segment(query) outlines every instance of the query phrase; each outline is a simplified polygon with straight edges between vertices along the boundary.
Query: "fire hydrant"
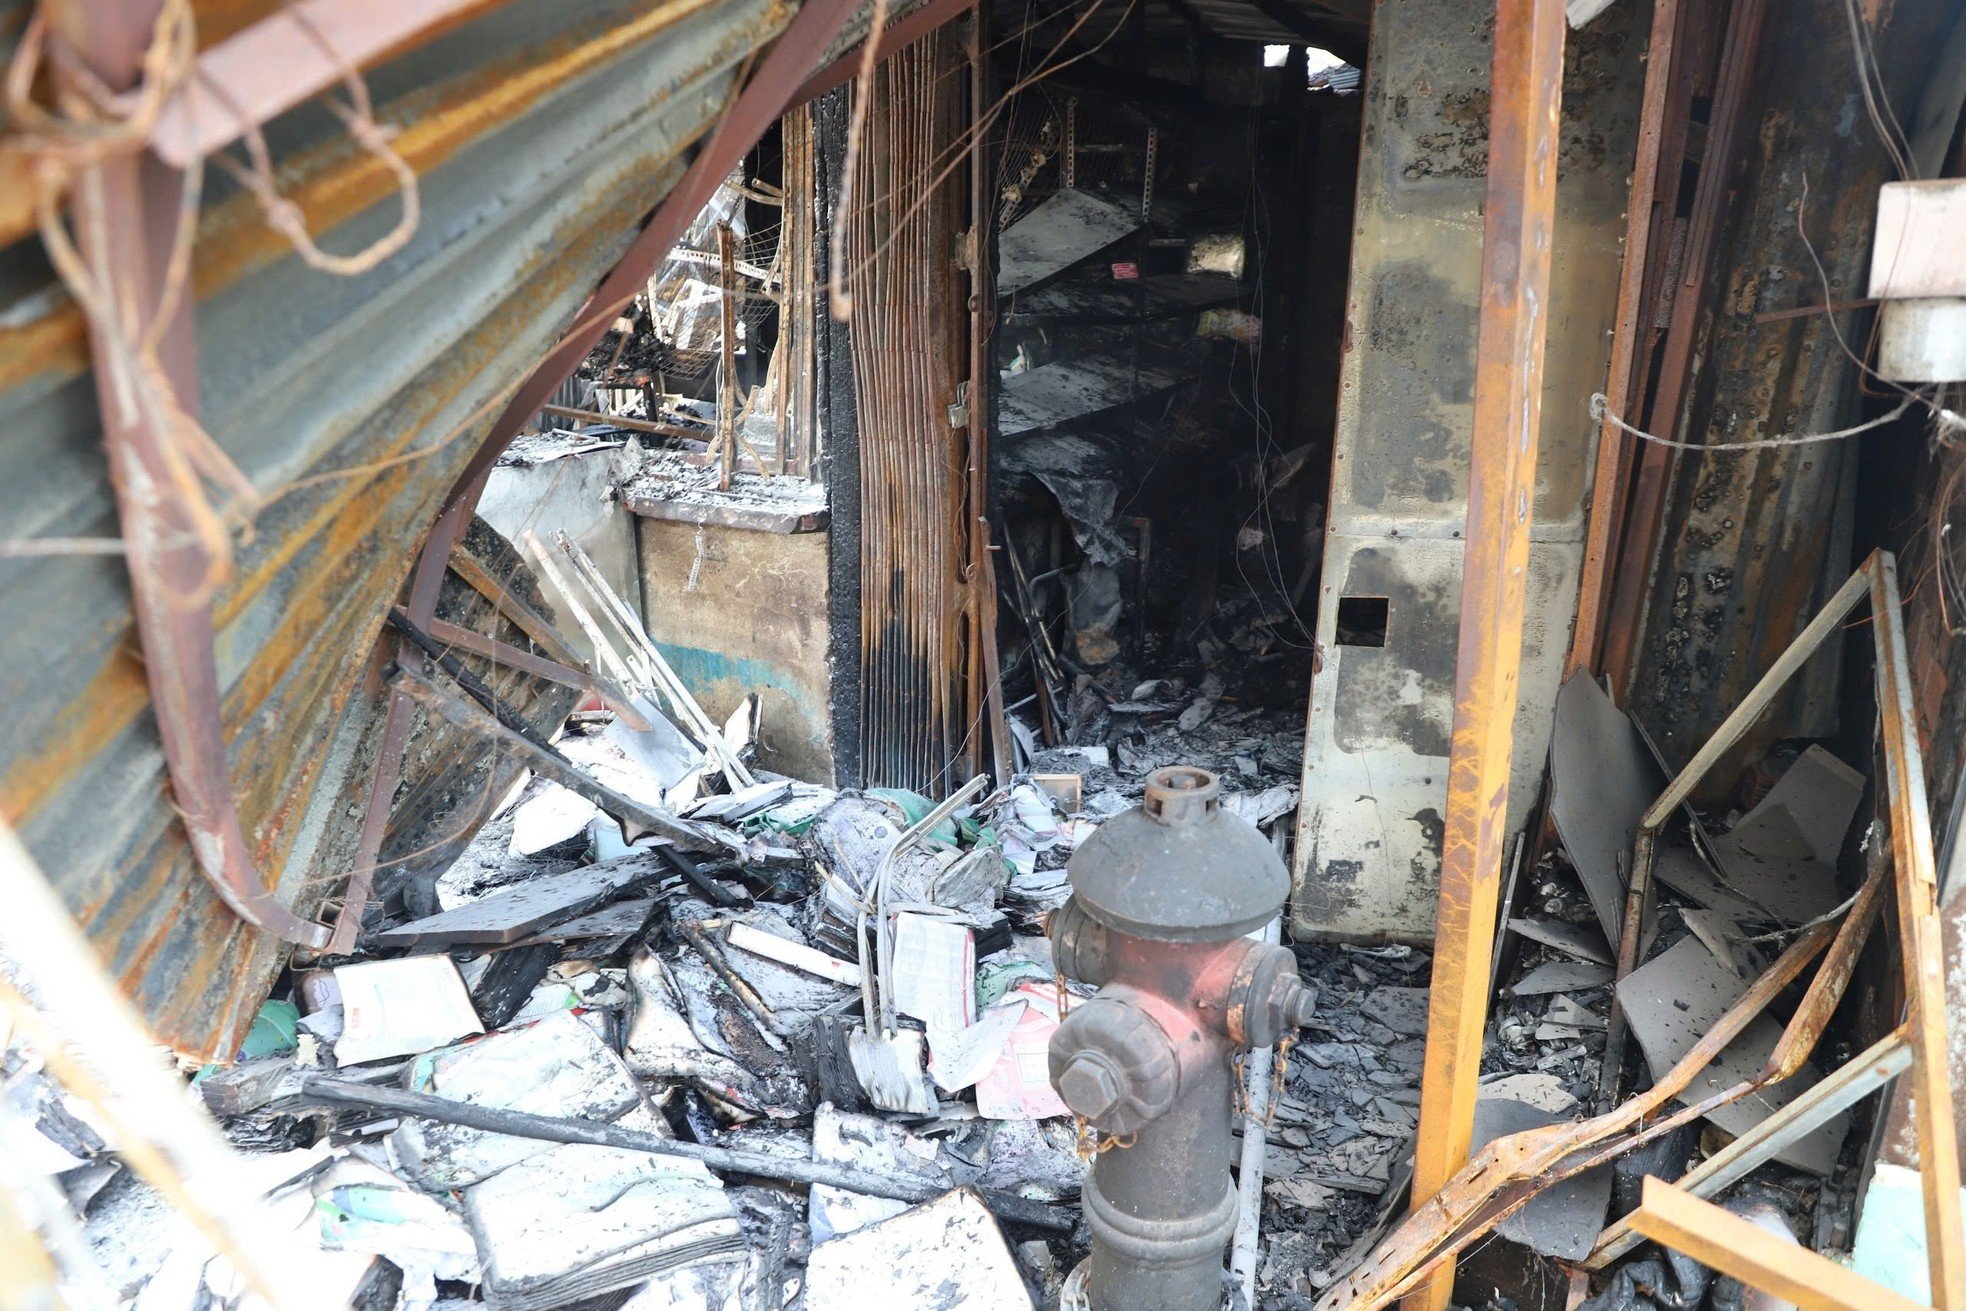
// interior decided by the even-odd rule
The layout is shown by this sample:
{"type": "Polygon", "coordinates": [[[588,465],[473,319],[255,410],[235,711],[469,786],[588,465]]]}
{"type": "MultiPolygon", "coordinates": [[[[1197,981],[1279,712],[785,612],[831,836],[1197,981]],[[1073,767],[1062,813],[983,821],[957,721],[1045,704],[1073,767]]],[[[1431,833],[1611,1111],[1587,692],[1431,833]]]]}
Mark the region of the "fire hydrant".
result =
{"type": "Polygon", "coordinates": [[[1091,1257],[1076,1278],[1092,1311],[1212,1311],[1223,1304],[1224,1255],[1238,1218],[1238,1196],[1230,1174],[1237,1089],[1235,1054],[1272,1045],[1311,1018],[1315,993],[1300,980],[1292,952],[1248,938],[1279,913],[1288,893],[1288,875],[1270,843],[1249,822],[1221,809],[1218,779],[1200,768],[1171,765],[1149,776],[1142,806],[1108,820],[1078,849],[1067,867],[1073,894],[1049,925],[1057,966],[1066,977],[1099,987],[1097,995],[1070,1010],[1048,1046],[1049,1075],[1062,1100],[1089,1128],[1098,1150],[1082,1197],[1092,1236],[1091,1257]]]}

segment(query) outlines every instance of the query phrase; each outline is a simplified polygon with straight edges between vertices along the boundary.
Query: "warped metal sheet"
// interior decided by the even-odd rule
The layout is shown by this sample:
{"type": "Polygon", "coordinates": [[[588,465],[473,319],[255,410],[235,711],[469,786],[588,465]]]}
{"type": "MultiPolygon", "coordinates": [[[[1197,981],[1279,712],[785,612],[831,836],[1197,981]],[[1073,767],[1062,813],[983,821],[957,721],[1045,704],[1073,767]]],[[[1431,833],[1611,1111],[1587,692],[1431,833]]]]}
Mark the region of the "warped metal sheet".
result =
{"type": "MultiPolygon", "coordinates": [[[[368,73],[379,116],[421,179],[423,218],[410,245],[367,274],[346,280],[308,270],[262,222],[249,197],[211,183],[194,261],[202,403],[207,427],[268,500],[217,604],[219,670],[232,765],[250,843],[284,899],[309,910],[345,879],[374,741],[375,693],[364,681],[379,628],[435,507],[496,412],[499,394],[544,351],[680,171],[685,151],[721,111],[740,63],[786,22],[779,0],[622,0],[578,6],[513,0],[368,73]]],[[[0,560],[0,700],[0,802],[163,1040],[195,1057],[230,1054],[280,960],[278,945],[243,927],[203,883],[172,813],[131,622],[125,569],[113,556],[58,555],[0,560]]],[[[0,299],[0,534],[8,538],[115,534],[81,319],[29,243],[8,252],[0,299]]],[[[283,185],[327,250],[354,251],[393,226],[399,210],[386,170],[352,148],[320,104],[307,104],[268,126],[283,185]]]]}
{"type": "MultiPolygon", "coordinates": [[[[1471,429],[1487,142],[1490,7],[1474,1],[1386,0],[1374,8],[1344,356],[1317,633],[1321,667],[1312,681],[1292,920],[1299,936],[1427,942],[1433,931],[1444,825],[1471,429]],[[1350,600],[1384,614],[1382,644],[1341,641],[1339,612],[1350,600]]],[[[1636,138],[1644,13],[1619,5],[1567,42],[1564,83],[1590,91],[1563,97],[1548,332],[1508,826],[1517,830],[1537,793],[1578,583],[1594,440],[1585,398],[1602,383],[1616,298],[1623,216],[1636,138]]]]}
{"type": "Polygon", "coordinates": [[[998,293],[1009,295],[1061,272],[1138,229],[1143,221],[1136,206],[1132,208],[1074,188],[1061,189],[1004,229],[999,238],[998,265],[998,293]]]}

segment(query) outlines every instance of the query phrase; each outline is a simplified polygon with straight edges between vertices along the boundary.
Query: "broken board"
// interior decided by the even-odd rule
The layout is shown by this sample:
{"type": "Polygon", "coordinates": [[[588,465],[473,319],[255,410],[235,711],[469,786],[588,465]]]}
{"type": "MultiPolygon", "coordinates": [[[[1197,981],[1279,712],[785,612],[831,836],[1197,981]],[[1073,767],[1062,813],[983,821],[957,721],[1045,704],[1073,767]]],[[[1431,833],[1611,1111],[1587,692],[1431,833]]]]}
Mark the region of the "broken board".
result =
{"type": "MultiPolygon", "coordinates": [[[[1625,978],[1617,987],[1617,998],[1634,1035],[1638,1038],[1654,1078],[1660,1078],[1702,1038],[1749,986],[1728,965],[1719,961],[1697,937],[1689,935],[1625,978]]],[[[1762,1013],[1692,1081],[1679,1100],[1688,1105],[1738,1085],[1759,1073],[1781,1037],[1782,1026],[1762,1013]]],[[[1820,1077],[1814,1066],[1806,1066],[1793,1077],[1715,1110],[1706,1117],[1731,1135],[1741,1135],[1815,1085],[1820,1077]]],[[[1847,1113],[1777,1151],[1776,1160],[1824,1176],[1833,1168],[1848,1126],[1847,1113]]]]}
{"type": "Polygon", "coordinates": [[[1772,922],[1777,918],[1772,911],[1753,902],[1726,886],[1702,856],[1689,847],[1660,847],[1655,854],[1654,878],[1660,883],[1704,907],[1726,916],[1731,920],[1747,922],[1772,922]]]}
{"type": "Polygon", "coordinates": [[[1530,971],[1506,990],[1510,995],[1518,997],[1550,994],[1594,987],[1610,982],[1614,976],[1611,967],[1587,961],[1553,961],[1541,965],[1530,971]]]}
{"type": "Polygon", "coordinates": [[[1765,907],[1777,922],[1793,927],[1827,913],[1839,905],[1835,865],[1842,843],[1861,798],[1864,776],[1822,748],[1811,745],[1789,768],[1764,799],[1712,846],[1727,883],[1750,901],[1765,907]]]}
{"type": "Polygon", "coordinates": [[[1531,941],[1556,949],[1581,960],[1606,965],[1614,964],[1614,957],[1602,934],[1590,925],[1552,919],[1512,918],[1507,921],[1510,930],[1531,941]]]}
{"type": "Polygon", "coordinates": [[[1089,417],[1175,387],[1184,377],[1171,369],[1136,365],[1130,353],[1114,351],[1061,360],[1003,378],[1000,385],[999,429],[1004,438],[1089,417]]]}
{"type": "Polygon", "coordinates": [[[1643,814],[1663,793],[1667,780],[1633,724],[1588,673],[1579,671],[1564,683],[1557,697],[1551,743],[1551,815],[1566,852],[1585,889],[1608,943],[1620,940],[1625,896],[1625,873],[1643,814]]]}
{"type": "Polygon", "coordinates": [[[1001,1232],[976,1191],[964,1188],[811,1248],[804,1301],[805,1311],[864,1311],[868,1308],[933,1308],[937,1311],[1030,1311],[1032,1301],[1001,1232]]]}
{"type": "Polygon", "coordinates": [[[1140,228],[1142,222],[1137,207],[1112,202],[1075,188],[1063,188],[1003,229],[998,239],[998,292],[1005,296],[1055,276],[1140,228]]]}
{"type": "Polygon", "coordinates": [[[389,947],[512,943],[587,912],[627,888],[664,877],[664,870],[652,852],[638,851],[609,861],[534,878],[474,902],[379,933],[378,940],[389,947]]]}

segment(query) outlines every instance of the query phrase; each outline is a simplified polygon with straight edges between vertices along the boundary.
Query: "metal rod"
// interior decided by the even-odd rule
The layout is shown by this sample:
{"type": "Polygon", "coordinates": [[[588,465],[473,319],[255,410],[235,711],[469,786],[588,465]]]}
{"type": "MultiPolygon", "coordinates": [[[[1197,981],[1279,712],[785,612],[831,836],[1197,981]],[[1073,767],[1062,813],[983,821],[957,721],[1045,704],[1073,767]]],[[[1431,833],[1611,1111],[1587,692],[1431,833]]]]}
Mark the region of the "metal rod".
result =
{"type": "MultiPolygon", "coordinates": [[[[1903,1031],[1887,1036],[1753,1127],[1678,1180],[1679,1186],[1695,1197],[1709,1198],[1724,1190],[1773,1157],[1784,1146],[1814,1131],[1888,1083],[1912,1064],[1913,1052],[1903,1031]]],[[[1626,1217],[1608,1226],[1584,1264],[1588,1270],[1602,1270],[1644,1240],[1626,1217]]]]}
{"type": "MultiPolygon", "coordinates": [[[[1275,1110],[1271,1100],[1273,1074],[1279,1053],[1274,1045],[1253,1050],[1244,1059],[1242,1132],[1237,1179],[1240,1209],[1231,1249],[1230,1272],[1242,1290],[1245,1307],[1257,1308],[1256,1282],[1260,1255],[1259,1237],[1268,1127],[1275,1110]]],[[[1263,942],[1274,945],[1281,940],[1281,918],[1273,920],[1263,930],[1263,942]]]]}
{"type": "Polygon", "coordinates": [[[392,608],[389,617],[391,624],[440,668],[486,711],[493,715],[501,726],[523,738],[538,750],[554,751],[549,737],[509,705],[438,642],[415,625],[401,608],[392,608]]]}
{"type": "Polygon", "coordinates": [[[787,1035],[784,1023],[756,992],[732,967],[722,951],[708,939],[699,926],[691,922],[678,920],[677,928],[684,940],[709,966],[757,1023],[764,1041],[782,1054],[786,1050],[781,1039],[787,1035]]]}
{"type": "MultiPolygon", "coordinates": [[[[460,550],[452,553],[446,563],[449,570],[491,602],[500,614],[518,628],[550,658],[568,667],[584,668],[589,665],[569,645],[553,624],[524,601],[503,581],[494,577],[473,557],[460,550]]],[[[436,622],[434,615],[425,615],[425,625],[436,622]]]]}
{"type": "MultiPolygon", "coordinates": [[[[630,729],[642,732],[650,731],[652,726],[623,689],[595,675],[528,652],[470,628],[443,620],[433,619],[428,626],[429,636],[443,644],[558,684],[595,695],[630,729]]],[[[396,613],[406,616],[399,608],[396,613]]]]}
{"type": "Polygon", "coordinates": [[[1644,1180],[1641,1207],[1631,1216],[1633,1227],[1644,1236],[1683,1253],[1712,1268],[1811,1311],[1919,1311],[1918,1304],[1789,1239],[1782,1238],[1735,1214],[1651,1176],[1644,1180]]]}
{"type": "Polygon", "coordinates": [[[418,667],[416,659],[399,662],[390,683],[428,711],[461,728],[473,731],[515,753],[539,774],[594,802],[608,814],[634,823],[691,850],[743,850],[737,839],[722,839],[706,829],[667,812],[643,805],[587,777],[556,751],[541,748],[497,721],[490,712],[443,687],[418,667]]]}
{"type": "MultiPolygon", "coordinates": [[[[593,1145],[697,1160],[713,1170],[798,1183],[830,1186],[860,1194],[910,1202],[927,1202],[951,1190],[948,1186],[926,1181],[892,1179],[862,1168],[696,1144],[599,1121],[557,1118],[486,1107],[425,1094],[310,1076],[301,1083],[304,1094],[331,1103],[360,1106],[433,1121],[545,1141],[593,1145]]],[[[1003,1221],[1057,1233],[1070,1233],[1077,1220],[1061,1208],[993,1189],[977,1189],[987,1207],[1003,1221]]]]}
{"type": "Polygon", "coordinates": [[[1896,886],[1901,962],[1913,1059],[1912,1081],[1932,1304],[1939,1311],[1966,1309],[1966,1226],[1962,1226],[1959,1155],[1951,1081],[1943,947],[1936,906],[1937,875],[1895,557],[1881,550],[1872,557],[1871,614],[1896,886]]]}
{"type": "Polygon", "coordinates": [[[748,904],[748,899],[737,896],[717,882],[692,859],[672,846],[660,846],[655,849],[660,857],[712,904],[725,909],[736,908],[748,904]]]}
{"type": "Polygon", "coordinates": [[[710,434],[673,424],[666,424],[636,417],[612,415],[597,411],[546,403],[539,408],[542,413],[640,432],[699,440],[703,440],[710,434]]]}
{"type": "MultiPolygon", "coordinates": [[[[1563,0],[1497,0],[1480,306],[1453,725],[1427,1042],[1413,1184],[1416,1206],[1442,1189],[1468,1159],[1487,1006],[1491,953],[1507,831],[1507,808],[1541,406],[1565,25],[1563,0]]],[[[1451,1258],[1405,1300],[1408,1311],[1445,1311],[1453,1288],[1451,1258]]]]}
{"type": "MultiPolygon", "coordinates": [[[[214,594],[227,569],[220,550],[197,528],[200,490],[185,487],[173,472],[180,422],[200,411],[192,296],[166,301],[184,192],[181,173],[147,152],[114,152],[78,172],[69,189],[74,229],[88,273],[112,311],[88,315],[90,360],[128,573],[134,619],[174,813],[196,866],[216,895],[246,923],[279,939],[319,950],[332,941],[332,929],[296,915],[268,886],[240,815],[228,757],[216,648],[214,594]],[[165,313],[154,348],[146,348],[132,330],[165,313]]],[[[143,52],[163,7],[155,0],[135,0],[105,8],[72,2],[48,7],[72,62],[53,61],[64,92],[85,76],[112,93],[130,90],[141,80],[143,52]]]]}

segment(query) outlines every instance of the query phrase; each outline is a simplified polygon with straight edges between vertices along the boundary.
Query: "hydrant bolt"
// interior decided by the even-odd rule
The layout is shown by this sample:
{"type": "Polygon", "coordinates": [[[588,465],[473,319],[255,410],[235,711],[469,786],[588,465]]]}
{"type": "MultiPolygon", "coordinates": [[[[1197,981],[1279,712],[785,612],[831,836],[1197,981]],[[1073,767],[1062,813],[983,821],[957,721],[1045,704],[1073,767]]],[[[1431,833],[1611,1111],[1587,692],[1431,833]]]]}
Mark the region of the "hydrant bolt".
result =
{"type": "Polygon", "coordinates": [[[1089,1053],[1082,1053],[1073,1059],[1057,1079],[1057,1090],[1062,1100],[1077,1114],[1092,1120],[1101,1118],[1118,1105],[1124,1095],[1124,1091],[1114,1073],[1103,1061],[1089,1053]]]}

